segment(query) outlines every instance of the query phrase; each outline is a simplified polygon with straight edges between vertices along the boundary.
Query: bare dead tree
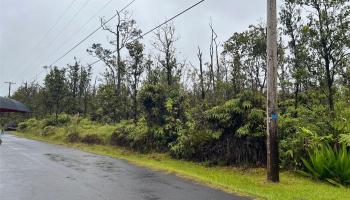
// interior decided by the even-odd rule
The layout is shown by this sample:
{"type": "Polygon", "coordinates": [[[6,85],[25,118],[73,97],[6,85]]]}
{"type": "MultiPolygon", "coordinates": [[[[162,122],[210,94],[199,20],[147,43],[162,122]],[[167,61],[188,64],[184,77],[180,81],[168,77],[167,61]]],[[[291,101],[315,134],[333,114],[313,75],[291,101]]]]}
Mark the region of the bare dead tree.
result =
{"type": "Polygon", "coordinates": [[[201,47],[198,47],[198,51],[197,55],[199,62],[200,72],[199,76],[200,80],[201,93],[201,97],[203,101],[205,98],[205,92],[204,83],[203,68],[203,57],[202,59],[203,54],[200,48],[201,47]]]}
{"type": "Polygon", "coordinates": [[[217,41],[218,36],[213,27],[212,23],[210,23],[210,26],[212,34],[212,43],[213,41],[212,46],[213,44],[212,49],[212,55],[214,52],[214,44],[215,46],[215,50],[216,66],[216,71],[217,71],[216,73],[217,81],[220,81],[221,79],[221,71],[219,59],[220,59],[218,49],[219,45],[217,41]]]}
{"type": "Polygon", "coordinates": [[[209,25],[211,28],[211,32],[210,49],[210,61],[209,68],[210,72],[209,73],[210,84],[208,85],[211,85],[214,92],[215,90],[215,86],[214,69],[214,42],[215,34],[213,29],[212,28],[212,21],[209,25]]]}

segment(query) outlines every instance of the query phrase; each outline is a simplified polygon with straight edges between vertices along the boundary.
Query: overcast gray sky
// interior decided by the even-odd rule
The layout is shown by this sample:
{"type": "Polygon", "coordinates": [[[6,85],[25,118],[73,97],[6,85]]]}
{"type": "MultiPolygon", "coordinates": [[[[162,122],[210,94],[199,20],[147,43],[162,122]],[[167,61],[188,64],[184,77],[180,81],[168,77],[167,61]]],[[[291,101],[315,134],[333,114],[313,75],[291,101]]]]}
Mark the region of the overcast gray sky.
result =
{"type": "MultiPolygon", "coordinates": [[[[81,39],[99,26],[99,17],[104,16],[108,18],[125,5],[131,0],[113,0],[85,26],[81,29],[108,0],[1,0],[0,1],[0,96],[7,96],[7,86],[3,81],[12,81],[17,83],[14,88],[26,81],[30,81],[42,70],[42,66],[49,65],[81,39]],[[72,5],[54,28],[50,29],[73,1],[72,5]],[[44,37],[48,30],[52,30],[45,38],[44,37]]],[[[245,30],[249,26],[266,20],[266,0],[207,0],[204,3],[177,19],[174,23],[177,29],[177,34],[180,38],[176,47],[180,51],[179,58],[195,62],[196,50],[198,45],[206,51],[209,47],[210,33],[208,24],[211,17],[220,42],[227,40],[234,32],[245,30]]],[[[137,0],[128,9],[132,14],[138,25],[144,32],[189,6],[199,0],[137,0]]],[[[72,63],[74,55],[84,64],[96,60],[86,53],[86,49],[93,43],[101,43],[107,45],[108,33],[103,31],[99,31],[58,63],[55,65],[63,67],[68,63],[72,63]]],[[[102,64],[97,64],[94,68],[94,73],[98,74],[104,70],[102,64]]],[[[143,41],[148,47],[153,36],[149,35],[143,41]]],[[[39,83],[45,74],[38,76],[39,83]]],[[[113,20],[110,25],[116,24],[113,20]]]]}

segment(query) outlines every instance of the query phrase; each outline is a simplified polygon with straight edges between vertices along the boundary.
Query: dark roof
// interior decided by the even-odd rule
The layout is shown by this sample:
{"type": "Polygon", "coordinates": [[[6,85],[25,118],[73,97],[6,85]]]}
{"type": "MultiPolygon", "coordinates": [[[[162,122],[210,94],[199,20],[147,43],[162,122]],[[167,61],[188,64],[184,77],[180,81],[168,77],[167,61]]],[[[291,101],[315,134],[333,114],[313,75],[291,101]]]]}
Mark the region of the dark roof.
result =
{"type": "Polygon", "coordinates": [[[23,104],[18,101],[12,99],[1,97],[0,98],[0,112],[15,112],[26,113],[30,112],[29,108],[23,104]]]}

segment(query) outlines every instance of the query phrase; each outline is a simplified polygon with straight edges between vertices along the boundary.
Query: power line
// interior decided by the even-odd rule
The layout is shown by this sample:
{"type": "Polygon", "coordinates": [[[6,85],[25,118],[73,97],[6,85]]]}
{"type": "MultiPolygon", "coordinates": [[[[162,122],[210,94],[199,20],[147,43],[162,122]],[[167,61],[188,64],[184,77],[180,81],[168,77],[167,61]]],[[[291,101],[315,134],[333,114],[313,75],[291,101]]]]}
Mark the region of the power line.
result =
{"type": "MultiPolygon", "coordinates": [[[[86,0],[88,1],[85,1],[82,5],[68,22],[69,23],[66,23],[55,36],[53,39],[45,48],[50,49],[57,40],[64,32],[72,23],[78,16],[81,12],[88,4],[91,0],[86,0]]],[[[37,64],[42,56],[41,54],[38,58],[33,64],[37,64]]]]}
{"type": "MultiPolygon", "coordinates": [[[[151,33],[155,30],[159,28],[187,12],[204,2],[206,0],[202,0],[198,2],[189,7],[167,20],[151,29],[140,36],[131,41],[132,42],[133,42],[142,38],[151,33]]],[[[109,22],[118,15],[118,13],[114,15],[108,20],[98,28],[82,40],[78,43],[72,48],[56,60],[49,66],[52,66],[63,58],[76,48],[104,26],[106,24],[109,22]]],[[[134,0],[131,2],[120,11],[118,12],[121,12],[129,6],[136,0],[134,0]]],[[[87,65],[91,66],[95,65],[97,63],[101,61],[99,60],[97,60],[92,63],[87,65]]],[[[36,77],[44,72],[44,70],[43,69],[40,73],[35,76],[36,77]]],[[[117,50],[115,50],[111,53],[113,53],[117,52],[117,50]]],[[[123,47],[118,50],[125,48],[123,47]]]]}
{"type": "MultiPolygon", "coordinates": [[[[84,42],[98,31],[106,24],[110,22],[112,20],[117,16],[118,16],[118,13],[117,13],[114,15],[105,22],[92,32],[83,39],[80,41],[64,54],[51,64],[50,66],[52,66],[59,61],[84,42]]],[[[119,11],[118,11],[119,13],[123,11],[133,4],[136,0],[133,0],[129,3],[119,11]]],[[[45,70],[46,69],[42,69],[39,73],[32,77],[30,80],[36,80],[38,76],[42,74],[45,70]]]]}
{"type": "Polygon", "coordinates": [[[47,47],[50,48],[56,40],[60,37],[67,27],[71,25],[71,24],[81,12],[89,3],[90,2],[92,1],[90,0],[85,1],[84,3],[79,9],[73,16],[70,20],[60,31],[55,37],[53,40],[47,47]]]}
{"type": "Polygon", "coordinates": [[[58,51],[64,47],[73,37],[74,36],[79,34],[84,28],[86,26],[94,19],[95,19],[98,14],[110,4],[113,0],[110,0],[104,4],[95,14],[84,23],[81,27],[77,29],[78,30],[74,32],[69,39],[64,42],[56,49],[52,52],[51,52],[50,56],[51,55],[55,52],[58,51]]]}
{"type": "MultiPolygon", "coordinates": [[[[54,43],[62,34],[69,25],[71,25],[71,24],[81,12],[88,4],[91,0],[88,0],[84,2],[74,14],[72,18],[65,24],[63,28],[61,28],[59,32],[55,36],[53,39],[45,48],[50,49],[54,43]]],[[[42,54],[38,56],[30,65],[31,67],[31,65],[39,63],[40,59],[42,58],[42,54]]]]}
{"type": "Polygon", "coordinates": [[[71,2],[61,15],[59,16],[55,22],[44,35],[41,40],[40,40],[36,46],[37,47],[41,46],[40,44],[46,39],[51,32],[63,18],[65,15],[77,0],[72,0],[71,2]]]}
{"type": "MultiPolygon", "coordinates": [[[[41,46],[41,45],[47,38],[54,29],[64,17],[68,12],[73,5],[77,0],[72,0],[68,6],[66,7],[62,13],[56,20],[53,24],[46,32],[43,36],[37,43],[34,47],[33,50],[35,52],[37,48],[41,46]]],[[[40,56],[35,59],[30,59],[32,60],[28,62],[28,61],[23,64],[27,65],[29,63],[30,63],[29,65],[32,65],[36,59],[37,59],[41,56],[39,55],[40,56]]]]}
{"type": "Polygon", "coordinates": [[[159,28],[173,20],[178,17],[192,9],[205,1],[206,0],[202,0],[198,2],[186,9],[169,19],[157,26],[148,31],[132,41],[133,42],[144,37],[145,36],[151,33],[155,30],[159,28]]]}
{"type": "MultiPolygon", "coordinates": [[[[135,41],[145,37],[147,35],[151,33],[157,29],[163,26],[173,20],[185,13],[189,11],[200,4],[204,2],[206,0],[202,0],[196,3],[184,10],[177,14],[171,18],[167,20],[153,28],[131,41],[130,43],[135,42],[135,41]]],[[[88,65],[91,66],[92,66],[97,63],[101,61],[99,60],[97,60],[92,63],[88,65]]],[[[118,51],[117,49],[111,52],[114,53],[118,51]]],[[[124,48],[125,47],[121,47],[119,50],[120,50],[124,48]]]]}
{"type": "Polygon", "coordinates": [[[117,16],[119,15],[117,14],[123,11],[127,8],[133,3],[137,0],[133,0],[122,9],[119,11],[109,19],[101,25],[95,30],[87,36],[82,40],[75,45],[69,50],[60,57],[57,59],[52,63],[49,65],[51,66],[58,62],[59,61],[80,45],[84,42],[99,30],[106,24],[108,23],[117,16]]]}

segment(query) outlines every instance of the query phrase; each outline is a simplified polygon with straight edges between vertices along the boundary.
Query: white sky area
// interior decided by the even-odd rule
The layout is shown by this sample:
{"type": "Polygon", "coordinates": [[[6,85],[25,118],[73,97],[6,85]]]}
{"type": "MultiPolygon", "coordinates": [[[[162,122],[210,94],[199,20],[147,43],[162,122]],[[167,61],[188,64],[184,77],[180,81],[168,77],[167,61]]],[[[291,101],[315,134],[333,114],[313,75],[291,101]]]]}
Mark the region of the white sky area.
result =
{"type": "MultiPolygon", "coordinates": [[[[8,81],[17,82],[13,87],[13,91],[26,81],[33,81],[36,77],[40,84],[46,72],[35,76],[43,70],[43,66],[49,65],[100,25],[100,17],[109,18],[114,15],[116,10],[120,9],[130,2],[130,0],[113,0],[95,16],[102,6],[110,0],[9,0],[0,0],[0,96],[6,96],[8,92],[8,86],[3,82],[8,81]],[[72,1],[74,2],[56,25],[57,21],[72,1]]],[[[176,19],[174,22],[179,39],[176,45],[179,60],[186,60],[196,65],[197,61],[196,55],[198,45],[203,49],[206,61],[208,58],[210,34],[209,22],[211,18],[215,29],[218,34],[218,40],[221,44],[229,38],[233,33],[246,30],[250,24],[255,24],[266,21],[266,0],[206,0],[204,3],[176,19]]],[[[140,28],[145,32],[193,4],[199,0],[136,0],[128,9],[140,28]]],[[[94,43],[101,43],[105,47],[109,47],[108,40],[111,36],[108,32],[100,30],[72,52],[54,65],[64,67],[69,63],[73,63],[76,56],[83,65],[97,60],[86,53],[86,49],[94,43]]],[[[146,46],[146,53],[150,52],[153,35],[149,34],[142,41],[146,46]]],[[[104,71],[103,63],[99,63],[93,66],[94,77],[104,71]]],[[[113,20],[108,24],[112,27],[117,21],[113,20]]]]}

